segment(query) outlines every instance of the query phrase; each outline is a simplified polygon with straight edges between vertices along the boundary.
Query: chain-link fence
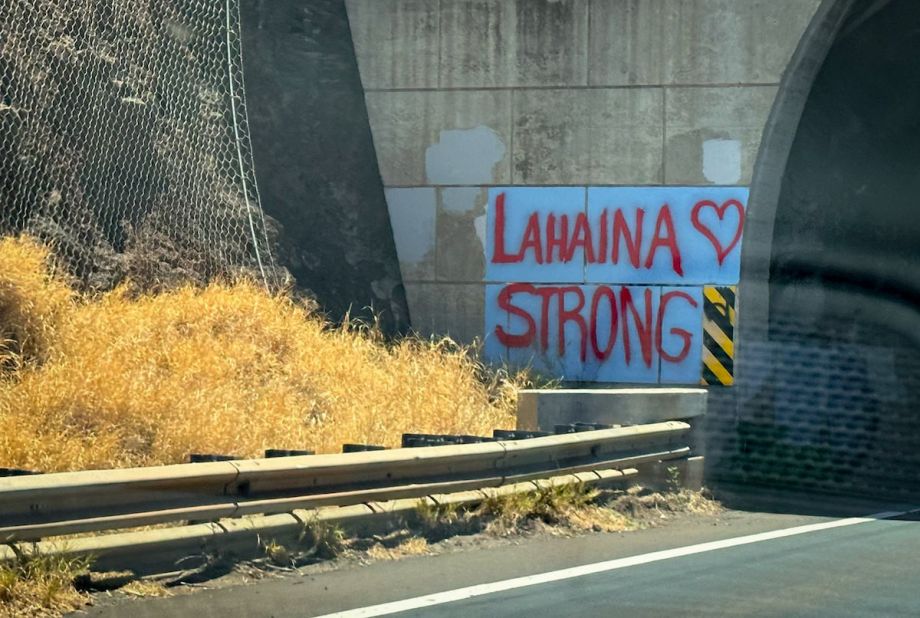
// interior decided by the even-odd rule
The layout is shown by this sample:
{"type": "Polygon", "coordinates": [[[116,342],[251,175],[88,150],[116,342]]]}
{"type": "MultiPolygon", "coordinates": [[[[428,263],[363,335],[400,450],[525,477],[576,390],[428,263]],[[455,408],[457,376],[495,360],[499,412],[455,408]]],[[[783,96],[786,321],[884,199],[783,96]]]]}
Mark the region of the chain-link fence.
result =
{"type": "Polygon", "coordinates": [[[215,275],[245,272],[271,283],[274,271],[269,239],[254,180],[244,100],[237,0],[13,0],[0,2],[0,232],[28,232],[48,242],[77,279],[90,289],[106,289],[127,277],[145,289],[181,280],[202,281],[215,275]]]}

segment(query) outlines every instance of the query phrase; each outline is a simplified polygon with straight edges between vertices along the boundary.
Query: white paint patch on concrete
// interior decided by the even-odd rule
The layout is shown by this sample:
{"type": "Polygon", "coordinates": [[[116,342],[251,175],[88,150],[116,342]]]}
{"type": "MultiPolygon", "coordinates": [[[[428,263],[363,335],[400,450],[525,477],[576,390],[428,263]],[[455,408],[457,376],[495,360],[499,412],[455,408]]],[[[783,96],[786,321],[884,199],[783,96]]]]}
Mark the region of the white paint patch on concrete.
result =
{"type": "Polygon", "coordinates": [[[426,175],[429,183],[436,184],[492,184],[494,179],[493,168],[505,156],[506,148],[499,135],[489,127],[481,125],[474,128],[441,131],[439,141],[427,148],[425,156],[426,175]]]}
{"type": "Polygon", "coordinates": [[[422,261],[428,253],[434,251],[435,237],[436,198],[434,188],[395,188],[385,189],[385,195],[399,261],[405,264],[416,264],[422,261]]]}
{"type": "Polygon", "coordinates": [[[715,184],[735,184],[739,182],[742,176],[741,155],[741,140],[725,139],[710,139],[703,142],[703,173],[706,179],[715,184]]]}
{"type": "Polygon", "coordinates": [[[486,235],[487,215],[484,214],[474,219],[474,228],[477,236],[482,246],[484,257],[486,254],[486,235]]]}

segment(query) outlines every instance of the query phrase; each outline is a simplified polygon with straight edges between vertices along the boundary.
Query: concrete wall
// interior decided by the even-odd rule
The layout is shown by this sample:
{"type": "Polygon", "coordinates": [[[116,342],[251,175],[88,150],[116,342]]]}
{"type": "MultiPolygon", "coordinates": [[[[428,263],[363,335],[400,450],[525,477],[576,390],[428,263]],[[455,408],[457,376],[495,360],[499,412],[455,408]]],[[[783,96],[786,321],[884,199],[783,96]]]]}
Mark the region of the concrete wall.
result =
{"type": "Polygon", "coordinates": [[[262,206],[267,214],[280,224],[278,261],[292,273],[298,285],[309,290],[333,320],[348,315],[369,318],[378,314],[381,327],[390,334],[408,329],[408,312],[371,135],[344,0],[242,0],[241,16],[249,123],[262,206]]]}
{"type": "Polygon", "coordinates": [[[348,0],[347,8],[413,326],[423,333],[448,333],[465,342],[484,335],[484,244],[488,189],[497,186],[744,186],[749,184],[763,128],[785,66],[820,1],[816,0],[348,0]]]}

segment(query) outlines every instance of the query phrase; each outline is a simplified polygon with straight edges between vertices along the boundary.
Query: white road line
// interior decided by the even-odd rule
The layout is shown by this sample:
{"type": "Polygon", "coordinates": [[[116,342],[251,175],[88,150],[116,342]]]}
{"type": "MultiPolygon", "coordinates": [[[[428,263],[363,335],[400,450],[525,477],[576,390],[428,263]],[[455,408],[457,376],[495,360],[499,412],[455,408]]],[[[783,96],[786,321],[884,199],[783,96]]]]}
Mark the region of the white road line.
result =
{"type": "Polygon", "coordinates": [[[407,599],[328,614],[316,618],[351,618],[383,616],[472,598],[509,590],[543,584],[681,557],[777,539],[897,517],[905,514],[920,512],[920,508],[915,510],[883,512],[863,517],[856,517],[800,526],[693,545],[563,569],[539,574],[461,588],[407,599]]]}

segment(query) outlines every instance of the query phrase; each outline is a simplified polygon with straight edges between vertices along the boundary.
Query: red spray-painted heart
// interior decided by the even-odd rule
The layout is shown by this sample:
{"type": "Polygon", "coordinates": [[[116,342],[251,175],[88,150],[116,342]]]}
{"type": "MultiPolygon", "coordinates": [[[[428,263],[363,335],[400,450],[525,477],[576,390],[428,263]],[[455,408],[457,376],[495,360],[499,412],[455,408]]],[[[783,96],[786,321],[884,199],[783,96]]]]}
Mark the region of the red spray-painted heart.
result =
{"type": "Polygon", "coordinates": [[[724,260],[741,240],[745,216],[744,206],[738,200],[730,199],[720,205],[710,200],[702,200],[695,205],[691,213],[691,221],[694,227],[708,239],[715,248],[720,267],[724,260]],[[733,207],[737,209],[739,216],[736,232],[727,246],[723,247],[719,239],[707,225],[701,222],[699,216],[702,209],[707,207],[712,208],[721,222],[724,218],[725,214],[729,207],[733,207]]]}

